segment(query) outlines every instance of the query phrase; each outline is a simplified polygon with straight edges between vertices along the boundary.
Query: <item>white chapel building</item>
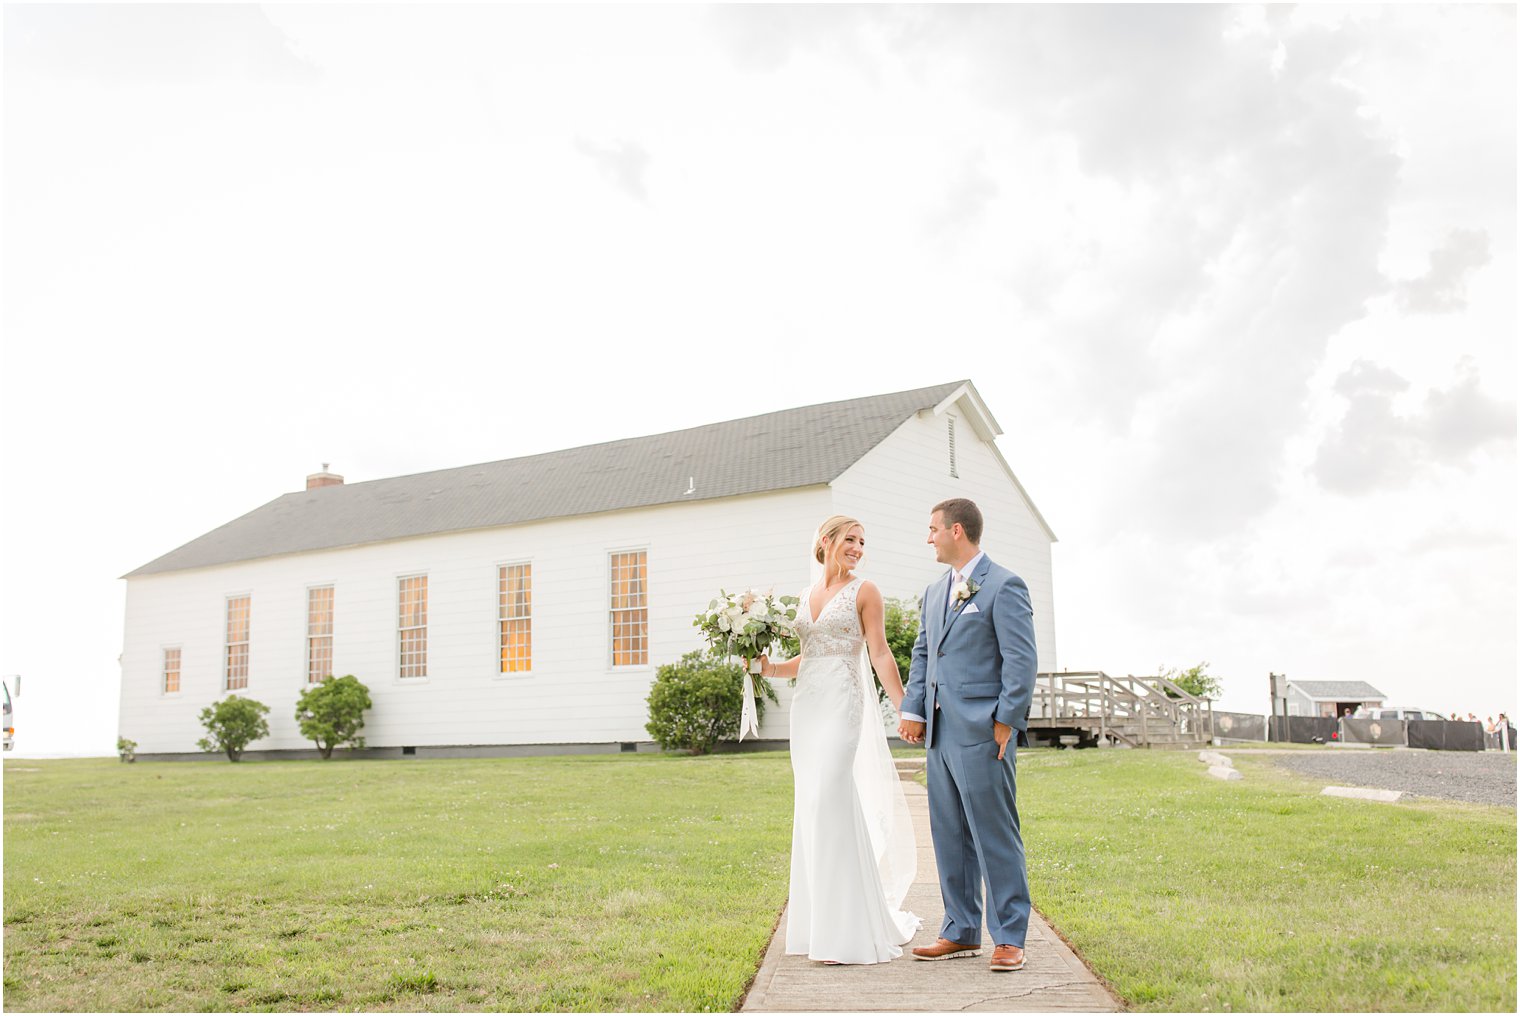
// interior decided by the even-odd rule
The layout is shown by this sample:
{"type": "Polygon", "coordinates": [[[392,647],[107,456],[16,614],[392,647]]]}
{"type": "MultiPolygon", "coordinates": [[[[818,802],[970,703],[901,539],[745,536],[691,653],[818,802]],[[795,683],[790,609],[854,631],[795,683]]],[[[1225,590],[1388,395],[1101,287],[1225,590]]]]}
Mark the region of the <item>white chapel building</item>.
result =
{"type": "MultiPolygon", "coordinates": [[[[308,751],[293,714],[300,690],[327,675],[354,674],[369,688],[374,706],[366,715],[367,754],[379,756],[648,749],[646,699],[657,668],[702,645],[692,619],[720,589],[751,587],[793,595],[808,583],[810,542],[819,523],[835,512],[860,517],[867,530],[867,553],[861,572],[890,597],[914,600],[942,570],[925,541],[930,507],[946,497],[971,497],[985,513],[985,552],[1024,577],[1031,591],[1041,672],[1056,669],[1051,558],[1054,535],[993,442],[1001,429],[969,380],[513,459],[351,484],[326,471],[310,476],[305,490],[286,494],[128,573],[119,735],[136,741],[143,756],[199,756],[200,710],[234,692],[268,705],[270,736],[249,746],[250,757],[308,751]]],[[[781,705],[767,710],[761,739],[785,740],[790,689],[779,683],[781,705]]]]}

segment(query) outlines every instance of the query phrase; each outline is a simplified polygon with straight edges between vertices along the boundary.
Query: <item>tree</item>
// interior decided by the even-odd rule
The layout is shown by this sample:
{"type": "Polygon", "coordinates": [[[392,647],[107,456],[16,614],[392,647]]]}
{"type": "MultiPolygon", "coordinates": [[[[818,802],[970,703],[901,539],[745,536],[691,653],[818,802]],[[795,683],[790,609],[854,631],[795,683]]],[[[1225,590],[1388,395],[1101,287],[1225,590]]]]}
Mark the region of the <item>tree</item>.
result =
{"type": "Polygon", "coordinates": [[[295,715],[303,736],[314,741],[323,759],[330,759],[334,748],[346,745],[352,748],[364,748],[364,739],[358,733],[364,725],[363,712],[373,706],[367,688],[353,674],[336,678],[329,676],[303,690],[296,705],[295,715]]]}
{"type": "MultiPolygon", "coordinates": [[[[897,663],[902,684],[906,687],[908,682],[913,648],[919,628],[919,613],[916,601],[892,598],[884,600],[884,624],[887,643],[897,663]]],[[[876,682],[879,697],[883,702],[888,698],[878,676],[876,682]]]]}
{"type": "MultiPolygon", "coordinates": [[[[679,662],[660,666],[648,697],[649,717],[646,730],[665,750],[686,750],[698,755],[710,752],[718,740],[737,738],[742,708],[742,667],[701,651],[693,651],[683,656],[679,662]]],[[[756,711],[762,721],[767,701],[779,702],[774,688],[764,679],[752,677],[757,690],[756,711]]]]}
{"type": "Polygon", "coordinates": [[[264,717],[269,711],[268,707],[255,700],[244,698],[235,694],[202,710],[199,717],[209,736],[200,740],[197,745],[206,752],[225,751],[230,761],[237,762],[248,744],[269,734],[269,729],[264,717]]]}
{"type": "MultiPolygon", "coordinates": [[[[1213,699],[1217,698],[1222,690],[1222,683],[1219,678],[1207,674],[1208,661],[1204,661],[1186,670],[1159,668],[1159,675],[1194,697],[1213,699]]],[[[1167,690],[1169,697],[1178,697],[1175,693],[1167,690]]]]}

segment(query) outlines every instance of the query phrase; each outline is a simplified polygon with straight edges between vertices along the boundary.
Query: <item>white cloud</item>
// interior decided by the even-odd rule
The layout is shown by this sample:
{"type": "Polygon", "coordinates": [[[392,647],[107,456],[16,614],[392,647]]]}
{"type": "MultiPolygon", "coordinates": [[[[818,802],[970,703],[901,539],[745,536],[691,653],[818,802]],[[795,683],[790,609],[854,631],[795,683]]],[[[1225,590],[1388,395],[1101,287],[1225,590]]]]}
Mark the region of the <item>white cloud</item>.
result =
{"type": "Polygon", "coordinates": [[[1360,360],[1338,378],[1334,388],[1347,402],[1346,412],[1337,429],[1323,441],[1313,467],[1314,475],[1326,489],[1344,494],[1360,494],[1377,489],[1407,485],[1415,473],[1430,466],[1467,467],[1472,453],[1489,445],[1513,445],[1516,435],[1516,406],[1497,401],[1480,389],[1477,372],[1469,360],[1461,364],[1461,376],[1449,389],[1430,388],[1419,412],[1400,413],[1395,398],[1409,388],[1409,382],[1394,372],[1360,360]]]}
{"type": "Polygon", "coordinates": [[[950,182],[941,204],[927,217],[925,232],[931,237],[953,242],[955,235],[963,230],[975,227],[983,222],[987,208],[999,195],[1001,189],[988,172],[985,163],[985,152],[979,151],[965,158],[957,177],[950,182]]]}
{"type": "Polygon", "coordinates": [[[1467,283],[1470,274],[1490,262],[1490,238],[1484,230],[1453,229],[1441,246],[1431,252],[1428,272],[1416,278],[1397,283],[1397,296],[1401,307],[1413,313],[1443,313],[1466,307],[1467,283]]]}
{"type": "Polygon", "coordinates": [[[647,202],[648,198],[644,177],[650,161],[650,156],[643,146],[633,141],[619,140],[605,144],[600,144],[581,138],[575,138],[575,150],[590,159],[606,179],[629,196],[641,202],[647,202]]]}
{"type": "Polygon", "coordinates": [[[313,81],[319,73],[256,5],[74,5],[18,4],[5,6],[5,61],[8,72],[20,71],[52,78],[166,84],[225,79],[313,81]]]}

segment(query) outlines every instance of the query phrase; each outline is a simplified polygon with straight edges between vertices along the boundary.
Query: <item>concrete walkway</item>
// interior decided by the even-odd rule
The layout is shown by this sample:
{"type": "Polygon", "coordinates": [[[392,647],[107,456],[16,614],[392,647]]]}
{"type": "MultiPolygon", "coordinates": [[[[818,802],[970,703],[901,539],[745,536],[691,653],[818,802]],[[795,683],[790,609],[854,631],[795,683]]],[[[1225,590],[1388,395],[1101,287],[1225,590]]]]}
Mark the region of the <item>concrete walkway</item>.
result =
{"type": "Polygon", "coordinates": [[[916,782],[903,782],[913,820],[919,856],[916,879],[905,901],[906,908],[923,918],[924,926],[899,959],[885,965],[831,966],[785,954],[785,911],[741,1011],[753,1012],[812,1011],[892,1011],[1113,1012],[1122,1007],[1037,913],[1032,914],[1026,946],[1026,966],[1018,972],[993,974],[988,968],[992,944],[984,928],[984,952],[981,957],[933,962],[914,961],[907,949],[935,941],[943,912],[929,827],[927,791],[916,782]]]}

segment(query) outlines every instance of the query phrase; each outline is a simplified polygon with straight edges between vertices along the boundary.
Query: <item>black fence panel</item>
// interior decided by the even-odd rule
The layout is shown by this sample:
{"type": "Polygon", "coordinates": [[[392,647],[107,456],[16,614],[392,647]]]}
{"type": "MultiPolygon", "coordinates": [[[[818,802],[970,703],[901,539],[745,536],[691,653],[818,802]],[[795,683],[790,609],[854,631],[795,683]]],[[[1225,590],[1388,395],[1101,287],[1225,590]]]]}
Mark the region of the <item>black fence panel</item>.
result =
{"type": "Polygon", "coordinates": [[[1480,751],[1485,749],[1485,735],[1481,723],[1462,721],[1444,721],[1410,720],[1408,724],[1408,743],[1411,748],[1421,748],[1443,750],[1480,751]]]}
{"type": "Polygon", "coordinates": [[[1335,718],[1302,716],[1288,716],[1288,737],[1282,737],[1282,725],[1283,717],[1275,716],[1270,718],[1271,740],[1295,743],[1331,743],[1338,732],[1338,722],[1335,718]]]}
{"type": "Polygon", "coordinates": [[[1390,719],[1355,718],[1347,717],[1341,721],[1345,740],[1349,743],[1356,743],[1390,745],[1403,745],[1407,743],[1407,735],[1406,721],[1390,719]]]}
{"type": "Polygon", "coordinates": [[[1214,733],[1216,737],[1228,739],[1251,741],[1266,741],[1266,716],[1259,714],[1250,714],[1215,710],[1213,714],[1214,720],[1214,733]]]}

